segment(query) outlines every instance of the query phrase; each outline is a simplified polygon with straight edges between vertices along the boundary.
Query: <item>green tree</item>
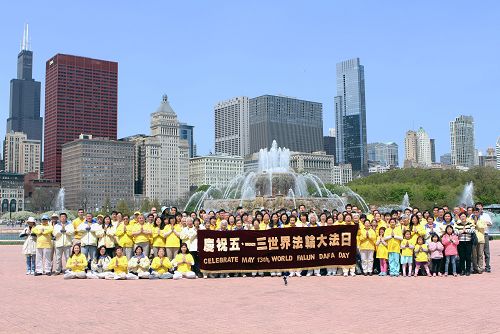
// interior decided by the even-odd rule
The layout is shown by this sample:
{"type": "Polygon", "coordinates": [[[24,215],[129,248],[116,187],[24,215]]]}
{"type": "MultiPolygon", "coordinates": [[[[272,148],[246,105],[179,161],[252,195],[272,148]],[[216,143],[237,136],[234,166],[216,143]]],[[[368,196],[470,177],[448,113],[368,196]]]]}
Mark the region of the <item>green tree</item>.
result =
{"type": "Polygon", "coordinates": [[[149,212],[152,206],[151,203],[148,198],[144,198],[141,204],[140,211],[143,212],[149,212]]]}
{"type": "Polygon", "coordinates": [[[116,206],[116,211],[120,212],[127,215],[131,215],[132,213],[130,208],[128,204],[125,200],[121,199],[123,200],[119,200],[116,206]]]}

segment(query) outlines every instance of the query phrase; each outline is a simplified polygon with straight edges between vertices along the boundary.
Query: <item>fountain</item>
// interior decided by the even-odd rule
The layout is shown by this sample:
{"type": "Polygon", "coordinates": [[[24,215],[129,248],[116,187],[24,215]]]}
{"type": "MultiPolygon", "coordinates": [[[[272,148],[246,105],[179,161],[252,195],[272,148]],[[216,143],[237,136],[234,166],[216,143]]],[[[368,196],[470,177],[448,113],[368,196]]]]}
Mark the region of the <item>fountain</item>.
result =
{"type": "Polygon", "coordinates": [[[459,201],[459,205],[462,205],[466,207],[475,205],[474,204],[473,193],[474,189],[473,182],[471,181],[464,186],[464,189],[461,196],[459,201]]]}
{"type": "Polygon", "coordinates": [[[403,198],[403,200],[401,206],[401,210],[405,210],[406,208],[410,208],[410,203],[408,193],[406,192],[403,198]]]}
{"type": "MultiPolygon", "coordinates": [[[[343,210],[346,202],[342,197],[329,191],[317,176],[309,173],[297,174],[290,168],[290,149],[279,147],[274,140],[270,149],[260,149],[258,156],[258,166],[257,171],[240,175],[231,180],[226,188],[221,190],[211,186],[204,191],[200,191],[193,194],[186,205],[185,210],[192,211],[197,211],[202,208],[215,210],[220,209],[233,210],[239,206],[247,209],[255,209],[266,208],[272,210],[277,210],[283,208],[291,209],[303,204],[307,207],[319,209],[338,210],[343,210]]],[[[347,187],[351,191],[350,195],[357,199],[356,195],[360,197],[362,205],[362,209],[367,211],[368,207],[362,198],[347,187]]]]}
{"type": "Polygon", "coordinates": [[[55,210],[61,212],[65,210],[64,204],[65,198],[65,189],[61,187],[56,198],[55,205],[55,210]]]}

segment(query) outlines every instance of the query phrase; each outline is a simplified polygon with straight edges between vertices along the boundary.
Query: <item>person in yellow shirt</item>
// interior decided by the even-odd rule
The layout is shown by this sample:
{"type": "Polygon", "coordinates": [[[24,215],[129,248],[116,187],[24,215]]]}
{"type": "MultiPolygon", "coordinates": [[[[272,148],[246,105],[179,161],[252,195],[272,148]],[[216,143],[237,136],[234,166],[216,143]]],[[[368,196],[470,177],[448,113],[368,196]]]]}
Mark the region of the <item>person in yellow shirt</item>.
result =
{"type": "Polygon", "coordinates": [[[415,245],[412,239],[412,234],[409,228],[404,231],[404,238],[401,242],[400,246],[402,251],[401,252],[401,263],[402,267],[403,277],[411,277],[412,276],[413,260],[413,250],[415,245]],[[408,270],[408,276],[407,275],[407,268],[408,270]]]}
{"type": "MultiPolygon", "coordinates": [[[[356,266],[355,264],[353,265],[347,265],[341,266],[344,278],[345,277],[349,276],[354,276],[356,275],[355,270],[356,266]]],[[[339,223],[339,225],[357,225],[357,223],[353,220],[353,214],[347,212],[344,216],[344,221],[339,223]]],[[[354,215],[357,215],[359,219],[359,216],[356,212],[354,215]]]]}
{"type": "Polygon", "coordinates": [[[154,219],[154,223],[152,229],[152,238],[153,256],[155,259],[158,255],[158,250],[165,247],[165,240],[164,235],[163,237],[165,224],[162,218],[158,216],[154,219]]]}
{"type": "Polygon", "coordinates": [[[130,218],[130,223],[131,225],[135,225],[137,223],[139,215],[140,216],[142,216],[142,213],[140,211],[136,211],[133,216],[131,220],[130,218]]]}
{"type": "Polygon", "coordinates": [[[365,220],[364,227],[360,229],[361,233],[359,235],[359,247],[361,259],[363,274],[371,276],[373,271],[373,260],[375,248],[376,239],[377,239],[376,233],[371,227],[370,220],[365,220]]]}
{"type": "Polygon", "coordinates": [[[44,274],[48,276],[52,275],[53,246],[52,242],[52,238],[53,226],[49,224],[49,218],[47,215],[43,215],[41,221],[43,222],[39,225],[37,225],[32,229],[32,233],[36,234],[36,257],[35,255],[36,269],[35,276],[38,276],[44,274]]]}
{"type": "Polygon", "coordinates": [[[72,221],[74,232],[73,240],[73,244],[80,243],[80,240],[83,233],[79,232],[78,230],[78,226],[84,222],[85,222],[84,210],[83,209],[79,209],[77,213],[78,215],[79,216],[72,221]]]}
{"type": "Polygon", "coordinates": [[[74,244],[72,250],[71,255],[66,264],[67,271],[64,275],[64,279],[72,279],[76,278],[80,279],[84,279],[87,277],[85,271],[88,265],[88,263],[85,255],[81,252],[81,248],[79,244],[74,244]]]}
{"type": "Polygon", "coordinates": [[[118,226],[116,230],[116,235],[118,238],[118,245],[121,246],[126,257],[129,259],[133,256],[133,249],[134,243],[132,233],[132,226],[129,221],[129,216],[124,214],[123,221],[118,226]]]}
{"type": "Polygon", "coordinates": [[[425,227],[421,223],[417,215],[412,215],[410,219],[410,227],[409,225],[411,232],[411,240],[415,246],[418,236],[424,236],[426,235],[426,231],[425,227]]]}
{"type": "Polygon", "coordinates": [[[98,238],[98,247],[105,246],[106,250],[106,254],[110,257],[114,257],[114,251],[116,246],[115,242],[116,228],[112,223],[111,217],[107,215],[107,216],[103,217],[103,221],[101,225],[102,227],[100,230],[96,231],[96,235],[98,238]]]}
{"type": "Polygon", "coordinates": [[[139,245],[144,251],[144,255],[149,258],[150,252],[150,238],[152,235],[152,227],[149,223],[145,222],[145,218],[142,214],[137,217],[137,222],[132,228],[132,234],[134,241],[134,247],[136,250],[139,245]]]}
{"type": "Polygon", "coordinates": [[[113,273],[108,274],[105,278],[106,279],[122,280],[129,279],[138,279],[137,275],[129,274],[128,271],[128,261],[127,257],[123,255],[123,247],[119,246],[115,248],[116,256],[110,261],[108,266],[108,270],[113,270],[113,273]]]}
{"type": "Polygon", "coordinates": [[[151,269],[153,270],[151,274],[150,279],[169,279],[173,278],[173,274],[169,272],[173,267],[169,259],[165,256],[166,252],[164,247],[160,247],[157,252],[157,256],[153,260],[151,264],[151,269]]]}
{"type": "Polygon", "coordinates": [[[179,254],[177,254],[172,264],[177,269],[174,273],[173,278],[175,280],[183,278],[193,279],[196,278],[196,274],[191,270],[191,266],[194,265],[194,260],[192,256],[189,252],[187,245],[184,243],[182,243],[179,254]]]}
{"type": "Polygon", "coordinates": [[[390,275],[395,277],[399,276],[400,259],[400,243],[403,238],[400,226],[396,226],[396,221],[394,218],[390,218],[389,223],[389,227],[385,230],[384,237],[385,241],[387,242],[387,246],[389,258],[389,271],[390,275]]]}
{"type": "Polygon", "coordinates": [[[380,265],[380,269],[379,276],[386,276],[387,274],[387,262],[388,256],[387,243],[385,240],[384,236],[386,228],[382,226],[379,230],[377,239],[376,244],[376,256],[379,260],[380,265]]]}
{"type": "Polygon", "coordinates": [[[166,256],[171,260],[173,260],[177,254],[179,250],[180,244],[180,234],[182,230],[181,224],[177,224],[175,216],[170,216],[168,220],[168,224],[165,225],[163,235],[165,238],[166,256]]]}
{"type": "Polygon", "coordinates": [[[414,252],[416,265],[415,266],[415,271],[414,276],[417,277],[420,269],[420,267],[424,267],[427,274],[427,276],[432,277],[430,271],[428,263],[428,247],[424,242],[424,237],[420,236],[417,239],[417,244],[415,245],[414,252]]]}

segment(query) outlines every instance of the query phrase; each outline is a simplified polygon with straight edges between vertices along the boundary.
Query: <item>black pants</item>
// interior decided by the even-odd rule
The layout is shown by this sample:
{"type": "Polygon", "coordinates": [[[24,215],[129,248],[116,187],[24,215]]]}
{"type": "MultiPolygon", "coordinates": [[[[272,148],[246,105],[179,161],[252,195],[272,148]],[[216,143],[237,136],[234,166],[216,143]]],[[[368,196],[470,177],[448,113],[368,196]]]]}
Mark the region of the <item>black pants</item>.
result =
{"type": "Polygon", "coordinates": [[[472,242],[470,241],[460,241],[458,245],[458,251],[460,260],[459,263],[459,271],[463,273],[470,273],[471,271],[472,246],[472,242]]]}
{"type": "Polygon", "coordinates": [[[432,259],[432,264],[431,271],[434,275],[435,272],[436,274],[441,271],[441,265],[442,259],[432,259]]]}
{"type": "Polygon", "coordinates": [[[190,252],[193,257],[194,261],[194,266],[193,264],[192,270],[194,273],[198,275],[200,272],[199,265],[199,261],[198,252],[196,251],[192,251],[190,252]]]}

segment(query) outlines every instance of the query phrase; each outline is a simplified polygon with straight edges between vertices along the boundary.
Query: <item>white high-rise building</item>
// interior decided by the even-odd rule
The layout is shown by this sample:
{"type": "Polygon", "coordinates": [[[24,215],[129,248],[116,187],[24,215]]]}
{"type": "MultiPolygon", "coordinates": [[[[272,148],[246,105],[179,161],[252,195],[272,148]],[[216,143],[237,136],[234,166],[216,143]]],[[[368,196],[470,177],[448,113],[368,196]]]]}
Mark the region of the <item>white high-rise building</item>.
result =
{"type": "Polygon", "coordinates": [[[189,194],[189,145],[187,140],[180,139],[179,134],[179,122],[176,114],[171,107],[165,94],[162,102],[157,111],[151,114],[151,136],[145,136],[139,135],[124,139],[135,142],[136,146],[135,163],[135,191],[152,200],[156,200],[166,204],[171,204],[176,203],[189,194]]]}
{"type": "Polygon", "coordinates": [[[430,167],[432,163],[432,154],[431,141],[428,135],[422,127],[416,132],[411,130],[406,132],[405,141],[405,156],[404,167],[419,167],[423,168],[430,167]]]}
{"type": "Polygon", "coordinates": [[[465,116],[461,115],[454,120],[450,122],[451,153],[452,165],[464,167],[470,167],[474,166],[475,162],[474,132],[474,122],[472,116],[465,116]]]}
{"type": "Polygon", "coordinates": [[[496,168],[500,170],[500,137],[498,137],[496,144],[496,149],[495,147],[496,155],[496,168]]]}
{"type": "Polygon", "coordinates": [[[422,127],[417,131],[417,164],[422,167],[427,167],[431,166],[432,162],[432,155],[431,142],[429,136],[422,127]]]}
{"type": "Polygon", "coordinates": [[[219,102],[214,106],[215,120],[215,154],[225,154],[235,156],[240,156],[244,157],[250,153],[249,126],[249,98],[243,96],[219,102]]]}
{"type": "Polygon", "coordinates": [[[336,184],[342,185],[346,184],[351,181],[352,181],[352,168],[351,164],[340,164],[336,166],[333,166],[332,170],[333,176],[333,183],[336,184]]]}
{"type": "Polygon", "coordinates": [[[40,167],[41,145],[39,140],[28,139],[26,134],[22,132],[14,132],[12,131],[6,134],[4,145],[4,156],[5,172],[24,174],[36,172],[40,178],[40,167]]]}
{"type": "Polygon", "coordinates": [[[239,156],[219,155],[209,155],[207,156],[203,156],[191,158],[189,164],[189,179],[190,185],[196,186],[209,185],[222,189],[229,185],[229,182],[237,176],[244,174],[244,167],[243,158],[239,156]]]}

